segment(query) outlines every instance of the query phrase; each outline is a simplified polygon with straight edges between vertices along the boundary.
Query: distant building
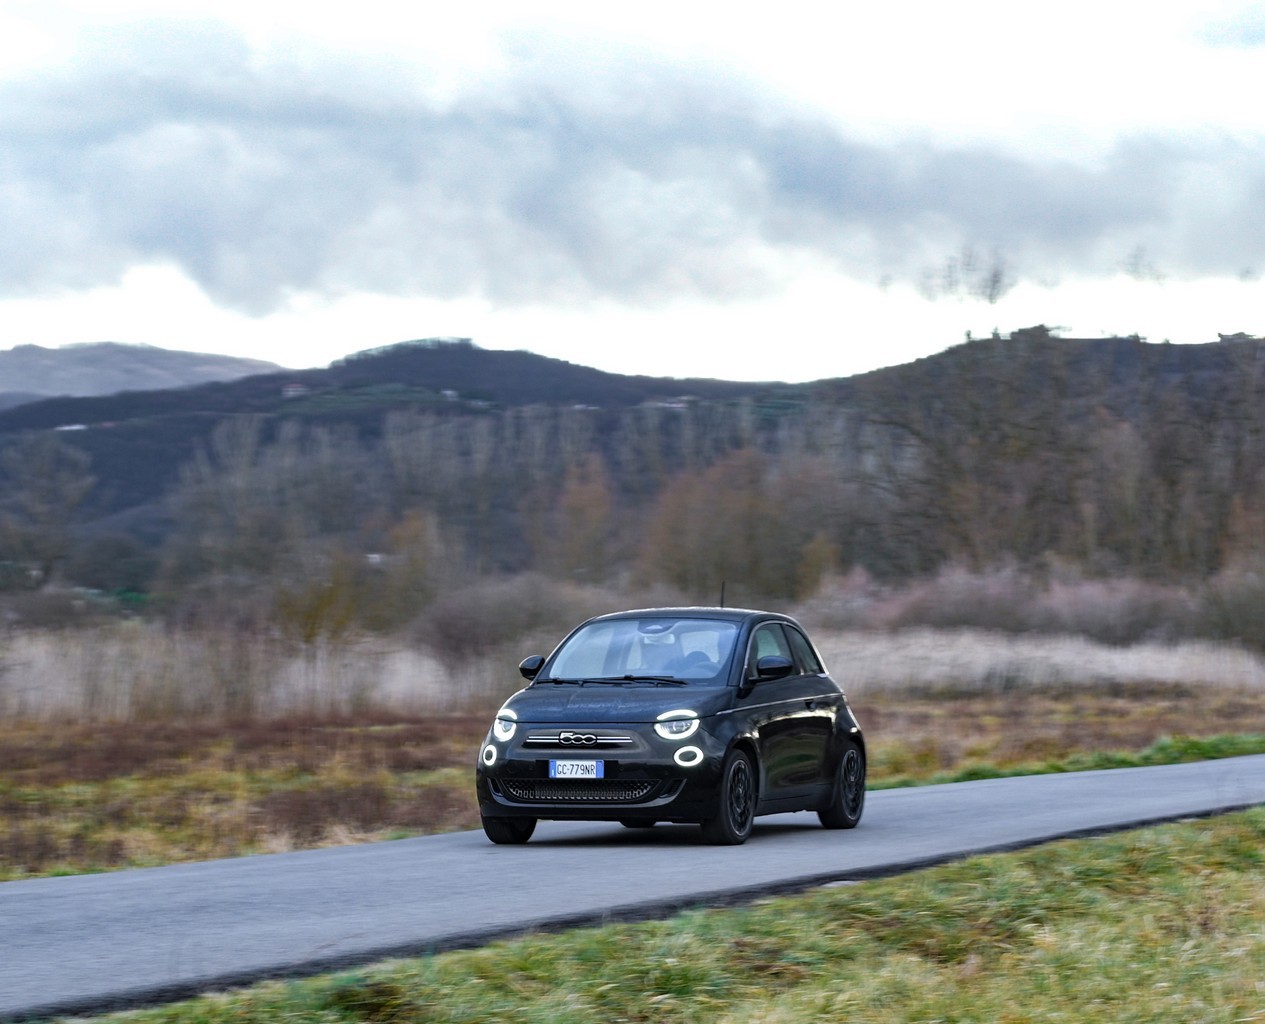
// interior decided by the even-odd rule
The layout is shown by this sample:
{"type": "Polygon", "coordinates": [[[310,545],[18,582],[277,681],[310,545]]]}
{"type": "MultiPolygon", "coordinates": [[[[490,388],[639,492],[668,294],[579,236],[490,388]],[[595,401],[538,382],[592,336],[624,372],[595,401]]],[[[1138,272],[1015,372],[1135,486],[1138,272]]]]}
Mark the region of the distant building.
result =
{"type": "Polygon", "coordinates": [[[1231,334],[1226,334],[1218,332],[1219,342],[1227,343],[1260,342],[1265,341],[1265,338],[1249,335],[1244,332],[1238,332],[1231,334]]]}
{"type": "Polygon", "coordinates": [[[302,397],[308,394],[310,390],[308,386],[302,383],[296,382],[284,384],[282,390],[282,395],[283,399],[290,399],[302,397]]]}

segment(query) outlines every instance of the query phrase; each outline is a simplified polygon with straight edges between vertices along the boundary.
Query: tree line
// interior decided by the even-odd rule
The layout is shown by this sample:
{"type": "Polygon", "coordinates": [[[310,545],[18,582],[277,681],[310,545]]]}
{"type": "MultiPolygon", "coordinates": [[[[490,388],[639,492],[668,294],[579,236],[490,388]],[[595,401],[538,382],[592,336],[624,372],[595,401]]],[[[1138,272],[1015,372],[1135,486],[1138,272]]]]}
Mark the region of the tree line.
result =
{"type": "Polygon", "coordinates": [[[859,568],[882,580],[919,576],[951,563],[979,570],[998,563],[1033,567],[1055,560],[1089,574],[1191,580],[1258,557],[1265,546],[1265,356],[1256,342],[1211,346],[1196,366],[1185,346],[1149,345],[1137,338],[1079,343],[1038,331],[975,341],[910,366],[770,397],[655,401],[622,409],[539,405],[452,415],[424,409],[390,410],[372,429],[243,413],[223,418],[165,498],[166,524],[158,540],[75,519],[95,481],[89,459],[65,437],[49,431],[24,434],[0,452],[0,563],[4,587],[38,587],[55,579],[105,589],[133,588],[178,595],[213,589],[263,594],[300,623],[358,616],[386,628],[407,618],[441,591],[473,576],[537,571],[568,580],[666,582],[694,600],[715,600],[724,583],[753,599],[803,597],[829,572],[859,568]],[[342,610],[330,606],[330,593],[352,595],[342,610]]]}

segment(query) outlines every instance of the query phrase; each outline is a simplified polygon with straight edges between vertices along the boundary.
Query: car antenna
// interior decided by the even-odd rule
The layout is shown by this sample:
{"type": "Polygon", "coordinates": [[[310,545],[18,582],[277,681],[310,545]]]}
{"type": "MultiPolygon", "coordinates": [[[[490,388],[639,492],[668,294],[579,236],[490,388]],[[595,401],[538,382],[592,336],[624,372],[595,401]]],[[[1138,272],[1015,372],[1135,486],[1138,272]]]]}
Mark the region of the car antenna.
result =
{"type": "Polygon", "coordinates": [[[725,582],[723,579],[722,581],[720,593],[720,600],[719,607],[724,608],[725,606],[725,582]]]}

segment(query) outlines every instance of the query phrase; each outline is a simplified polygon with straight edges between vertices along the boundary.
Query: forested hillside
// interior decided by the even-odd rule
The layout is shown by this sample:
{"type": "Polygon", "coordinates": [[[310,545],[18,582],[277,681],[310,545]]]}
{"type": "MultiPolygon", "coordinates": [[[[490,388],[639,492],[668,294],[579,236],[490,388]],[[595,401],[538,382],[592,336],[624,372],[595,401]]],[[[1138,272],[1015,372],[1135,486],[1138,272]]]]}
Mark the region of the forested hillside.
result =
{"type": "Polygon", "coordinates": [[[126,586],[168,593],[221,584],[301,595],[334,579],[369,579],[380,619],[397,618],[455,578],[532,569],[570,580],[665,582],[696,598],[714,598],[722,581],[774,598],[809,594],[826,572],[859,568],[882,580],[924,575],[944,566],[1071,566],[1085,574],[1184,580],[1206,578],[1236,560],[1253,559],[1265,545],[1261,492],[1265,467],[1265,356],[1255,340],[1200,346],[1153,345],[1136,338],[1064,340],[1040,328],[971,342],[919,362],[848,379],[793,386],[624,378],[522,353],[488,353],[464,341],[412,344],[364,354],[321,371],[267,376],[180,391],[39,403],[0,414],[4,495],[3,559],[10,586],[40,586],[53,579],[108,589],[126,586]]]}

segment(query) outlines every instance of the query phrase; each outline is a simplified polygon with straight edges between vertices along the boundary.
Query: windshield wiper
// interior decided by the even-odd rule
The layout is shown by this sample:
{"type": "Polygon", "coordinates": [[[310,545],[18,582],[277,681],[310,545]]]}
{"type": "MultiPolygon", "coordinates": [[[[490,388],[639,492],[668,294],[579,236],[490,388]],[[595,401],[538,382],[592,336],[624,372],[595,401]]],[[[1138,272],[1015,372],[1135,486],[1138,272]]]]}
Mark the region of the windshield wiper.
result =
{"type": "Polygon", "coordinates": [[[673,676],[663,675],[626,674],[622,676],[588,678],[583,682],[599,683],[616,685],[627,682],[642,682],[651,683],[657,686],[684,686],[689,685],[686,681],[673,676]]]}
{"type": "Polygon", "coordinates": [[[688,681],[673,676],[659,675],[626,674],[621,676],[573,678],[537,678],[532,685],[572,685],[583,686],[591,684],[596,685],[621,685],[625,683],[647,683],[659,686],[688,686],[688,681]]]}
{"type": "Polygon", "coordinates": [[[533,685],[574,685],[582,687],[589,684],[618,685],[625,681],[625,677],[585,678],[552,678],[536,679],[533,685]]]}

